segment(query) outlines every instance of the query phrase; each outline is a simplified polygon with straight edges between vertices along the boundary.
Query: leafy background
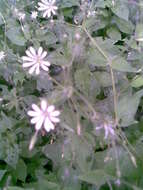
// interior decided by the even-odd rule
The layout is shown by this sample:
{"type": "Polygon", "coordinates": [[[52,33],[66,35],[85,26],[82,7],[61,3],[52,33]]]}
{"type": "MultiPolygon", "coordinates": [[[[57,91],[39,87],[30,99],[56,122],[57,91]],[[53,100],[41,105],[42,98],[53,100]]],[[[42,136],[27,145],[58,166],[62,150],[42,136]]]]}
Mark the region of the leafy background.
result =
{"type": "Polygon", "coordinates": [[[19,0],[0,0],[0,50],[5,52],[6,56],[4,60],[0,62],[0,97],[3,99],[0,102],[0,189],[5,190],[104,190],[110,189],[123,190],[143,190],[143,120],[142,116],[143,110],[143,103],[142,99],[143,93],[143,68],[142,64],[143,38],[143,5],[142,0],[94,0],[90,1],[70,0],[57,0],[58,14],[52,19],[43,19],[40,14],[35,20],[31,19],[31,11],[36,11],[37,1],[19,0]],[[50,104],[55,104],[61,111],[61,121],[54,131],[47,134],[39,133],[36,143],[32,151],[28,149],[30,140],[34,134],[34,127],[30,125],[29,119],[26,112],[31,108],[31,104],[40,102],[40,98],[46,98],[50,104]],[[31,76],[22,67],[22,57],[29,46],[33,46],[37,48],[41,46],[48,51],[48,58],[52,65],[49,73],[43,72],[38,76],[31,76]],[[95,127],[102,126],[105,121],[107,124],[114,123],[116,133],[115,137],[104,138],[104,130],[97,131],[95,127]],[[16,16],[15,9],[26,14],[26,18],[22,21],[16,16]]]}

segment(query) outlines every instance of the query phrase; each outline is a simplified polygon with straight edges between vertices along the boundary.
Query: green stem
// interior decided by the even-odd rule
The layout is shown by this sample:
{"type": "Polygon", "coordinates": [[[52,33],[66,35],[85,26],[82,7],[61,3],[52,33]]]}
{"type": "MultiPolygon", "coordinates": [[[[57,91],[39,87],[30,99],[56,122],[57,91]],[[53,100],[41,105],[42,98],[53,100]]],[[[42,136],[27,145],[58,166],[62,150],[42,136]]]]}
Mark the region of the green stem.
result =
{"type": "Polygon", "coordinates": [[[94,38],[93,40],[93,38],[84,26],[83,25],[83,29],[91,41],[92,43],[105,58],[107,61],[109,68],[110,66],[110,71],[112,83],[113,95],[114,105],[115,121],[115,126],[119,125],[118,124],[118,120],[117,107],[117,95],[116,91],[115,80],[113,70],[111,64],[112,66],[112,61],[106,54],[98,44],[94,38]]]}

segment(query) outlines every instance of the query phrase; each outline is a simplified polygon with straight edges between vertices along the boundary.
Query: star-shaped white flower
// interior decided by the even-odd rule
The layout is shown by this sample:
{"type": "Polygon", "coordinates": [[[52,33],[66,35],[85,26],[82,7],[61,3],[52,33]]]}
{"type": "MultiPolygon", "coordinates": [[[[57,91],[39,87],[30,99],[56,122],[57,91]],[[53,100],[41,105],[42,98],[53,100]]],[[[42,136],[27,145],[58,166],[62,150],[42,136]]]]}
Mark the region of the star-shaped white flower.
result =
{"type": "Polygon", "coordinates": [[[42,129],[44,126],[44,128],[48,133],[51,129],[52,131],[55,127],[55,124],[60,122],[60,119],[57,117],[60,115],[60,111],[56,110],[55,111],[55,106],[53,105],[48,106],[47,102],[44,100],[42,100],[41,103],[40,107],[39,107],[35,104],[32,105],[33,110],[29,111],[28,112],[27,114],[32,117],[31,122],[33,124],[35,124],[35,129],[38,130],[42,129]]]}
{"type": "Polygon", "coordinates": [[[32,11],[31,13],[31,17],[32,19],[36,19],[38,15],[38,12],[36,11],[32,11]]]}
{"type": "Polygon", "coordinates": [[[4,51],[0,51],[0,61],[4,59],[5,55],[6,56],[4,51]]]}
{"type": "Polygon", "coordinates": [[[38,75],[40,72],[40,68],[44,70],[44,71],[48,71],[49,69],[48,67],[50,66],[50,62],[46,60],[45,59],[47,55],[47,52],[42,50],[44,49],[42,47],[38,47],[40,48],[36,51],[33,47],[31,47],[27,50],[25,51],[27,52],[25,52],[27,56],[24,56],[22,57],[23,61],[23,67],[26,68],[24,67],[29,67],[29,73],[31,74],[35,72],[38,75]]]}
{"type": "Polygon", "coordinates": [[[26,17],[25,13],[19,12],[18,15],[17,15],[19,20],[24,21],[25,17],[26,17]]]}
{"type": "Polygon", "coordinates": [[[56,0],[40,0],[42,1],[38,3],[39,7],[38,6],[38,10],[43,12],[43,16],[44,18],[46,17],[50,18],[48,17],[51,17],[52,13],[54,15],[56,15],[56,12],[58,8],[59,7],[55,6],[55,4],[56,0]]]}
{"type": "Polygon", "coordinates": [[[115,135],[115,131],[112,125],[113,124],[110,124],[104,123],[102,126],[96,127],[96,130],[99,130],[103,128],[105,132],[104,140],[105,139],[107,139],[110,135],[110,137],[114,137],[115,135]]]}

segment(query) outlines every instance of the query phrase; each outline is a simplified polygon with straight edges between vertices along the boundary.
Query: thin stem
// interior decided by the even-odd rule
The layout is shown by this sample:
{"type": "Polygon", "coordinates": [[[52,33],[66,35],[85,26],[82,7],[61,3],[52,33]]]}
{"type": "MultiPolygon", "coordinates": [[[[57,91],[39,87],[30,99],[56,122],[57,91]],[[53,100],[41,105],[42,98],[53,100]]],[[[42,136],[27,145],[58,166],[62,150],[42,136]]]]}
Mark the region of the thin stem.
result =
{"type": "Polygon", "coordinates": [[[0,17],[1,17],[3,21],[5,26],[4,33],[4,50],[6,50],[6,22],[4,17],[0,11],[0,17]]]}
{"type": "MultiPolygon", "coordinates": [[[[98,119],[98,115],[91,103],[79,92],[74,88],[73,89],[73,90],[75,93],[76,94],[81,98],[79,99],[83,99],[82,100],[89,108],[93,113],[93,116],[98,119]]],[[[63,89],[64,89],[66,88],[57,81],[57,80],[52,77],[49,78],[52,80],[52,81],[63,89]]]]}
{"type": "Polygon", "coordinates": [[[119,125],[118,124],[118,120],[117,107],[117,96],[115,84],[115,80],[112,67],[112,65],[111,67],[112,61],[106,54],[93,38],[84,26],[83,25],[83,29],[93,44],[98,50],[105,58],[107,61],[109,68],[110,66],[110,71],[112,83],[113,95],[114,105],[115,121],[115,126],[119,125]]]}
{"type": "Polygon", "coordinates": [[[118,119],[117,106],[117,95],[116,91],[115,80],[113,70],[111,66],[110,67],[110,71],[112,82],[113,96],[114,102],[114,106],[115,120],[115,126],[119,125],[118,124],[118,119]]]}

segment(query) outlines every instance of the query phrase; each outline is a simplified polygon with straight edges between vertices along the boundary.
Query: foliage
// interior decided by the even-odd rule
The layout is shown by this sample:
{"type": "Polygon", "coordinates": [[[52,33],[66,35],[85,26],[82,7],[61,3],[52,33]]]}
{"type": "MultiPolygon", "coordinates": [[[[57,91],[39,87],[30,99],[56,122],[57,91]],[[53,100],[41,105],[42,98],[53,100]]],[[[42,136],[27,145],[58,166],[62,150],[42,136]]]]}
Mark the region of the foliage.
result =
{"type": "Polygon", "coordinates": [[[143,29],[142,22],[143,18],[142,9],[142,0],[56,0],[56,6],[58,7],[57,14],[53,15],[49,18],[43,18],[39,10],[37,18],[31,18],[31,12],[37,11],[38,1],[18,0],[0,0],[0,53],[2,50],[5,54],[4,58],[0,59],[0,189],[9,190],[103,190],[111,189],[138,190],[143,189],[143,179],[142,175],[143,167],[143,120],[142,116],[143,110],[143,68],[142,64],[143,36],[143,29]],[[27,113],[31,108],[32,103],[39,105],[41,99],[45,99],[50,105],[54,104],[61,112],[60,121],[53,130],[48,133],[42,130],[35,134],[35,128],[31,123],[27,113]],[[22,67],[23,62],[22,57],[31,45],[37,50],[41,45],[48,53],[48,60],[51,64],[48,72],[41,70],[39,75],[34,74],[30,75],[27,70],[22,67]],[[33,148],[30,152],[29,145],[31,141],[33,144],[33,148]],[[19,16],[24,13],[24,18],[19,16]]]}

